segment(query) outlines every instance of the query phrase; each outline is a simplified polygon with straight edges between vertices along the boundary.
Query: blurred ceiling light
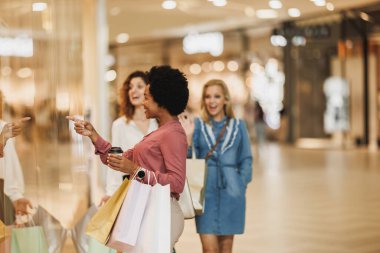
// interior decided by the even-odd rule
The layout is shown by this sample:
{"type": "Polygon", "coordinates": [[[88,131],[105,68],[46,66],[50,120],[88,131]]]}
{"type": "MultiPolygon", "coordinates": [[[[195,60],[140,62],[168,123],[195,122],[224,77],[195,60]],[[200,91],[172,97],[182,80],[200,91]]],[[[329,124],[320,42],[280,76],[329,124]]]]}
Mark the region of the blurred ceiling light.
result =
{"type": "Polygon", "coordinates": [[[126,33],[121,33],[117,35],[116,40],[118,43],[126,43],[129,39],[129,35],[126,33]]]}
{"type": "Polygon", "coordinates": [[[292,39],[292,44],[295,46],[305,46],[306,44],[306,38],[303,36],[294,36],[292,39]]]}
{"type": "Polygon", "coordinates": [[[277,11],[270,9],[260,9],[256,11],[256,16],[261,19],[273,19],[278,17],[277,11]]]}
{"type": "Polygon", "coordinates": [[[117,76],[117,74],[115,70],[108,70],[106,73],[105,79],[107,82],[111,82],[115,80],[117,76]]]}
{"type": "Polygon", "coordinates": [[[37,3],[33,3],[32,6],[32,11],[36,12],[40,12],[46,10],[47,8],[47,3],[41,2],[35,2],[37,3]]]}
{"type": "Polygon", "coordinates": [[[161,5],[163,9],[170,10],[175,9],[177,5],[177,2],[173,0],[166,0],[164,1],[163,1],[161,5]]]}
{"type": "Polygon", "coordinates": [[[235,61],[231,60],[233,61],[229,61],[227,64],[227,68],[231,71],[234,72],[238,70],[239,68],[239,64],[235,61]]]}
{"type": "Polygon", "coordinates": [[[250,64],[250,71],[255,74],[262,72],[263,72],[264,68],[259,64],[255,62],[254,62],[250,64]]]}
{"type": "Polygon", "coordinates": [[[316,6],[325,6],[326,5],[326,1],[324,0],[315,0],[313,1],[316,6]]]}
{"type": "Polygon", "coordinates": [[[299,9],[297,8],[289,8],[288,11],[288,15],[291,17],[300,17],[301,15],[301,13],[299,9]]]}
{"type": "Polygon", "coordinates": [[[270,39],[272,45],[275,46],[285,47],[287,45],[287,41],[285,37],[281,35],[272,35],[270,39]]]}
{"type": "Polygon", "coordinates": [[[1,71],[1,75],[3,76],[7,76],[11,75],[12,71],[12,68],[8,66],[6,66],[2,68],[1,71]]]}
{"type": "Polygon", "coordinates": [[[281,9],[282,7],[283,6],[281,1],[277,0],[270,0],[269,3],[270,8],[275,9],[281,9]]]}
{"type": "Polygon", "coordinates": [[[367,13],[361,12],[360,15],[361,18],[366,21],[369,21],[370,19],[369,15],[367,13]]]}
{"type": "Polygon", "coordinates": [[[111,54],[107,54],[105,58],[105,64],[107,68],[108,68],[114,65],[115,63],[115,57],[111,54]]]}
{"type": "Polygon", "coordinates": [[[227,5],[227,1],[225,0],[213,0],[212,2],[214,6],[221,7],[225,6],[227,5]]]}
{"type": "Polygon", "coordinates": [[[110,14],[112,16],[116,16],[120,14],[121,10],[119,7],[113,7],[112,9],[111,7],[110,14]]]}
{"type": "Polygon", "coordinates": [[[1,37],[0,35],[0,56],[11,56],[28,57],[32,57],[33,55],[33,41],[32,39],[25,35],[19,35],[19,36],[15,38],[9,37],[1,37]]]}
{"type": "Polygon", "coordinates": [[[327,10],[332,11],[335,9],[334,5],[333,4],[329,2],[329,3],[326,4],[326,6],[327,10]]]}
{"type": "Polygon", "coordinates": [[[205,33],[201,34],[195,33],[186,35],[183,40],[183,49],[186,54],[209,53],[213,56],[218,56],[222,54],[224,49],[224,43],[223,34],[219,32],[213,32],[209,33],[205,33]]]}
{"type": "Polygon", "coordinates": [[[195,63],[196,64],[191,64],[189,68],[190,72],[195,75],[197,75],[201,73],[202,69],[200,65],[195,63]]]}
{"type": "Polygon", "coordinates": [[[203,72],[206,72],[207,73],[212,71],[212,67],[210,62],[205,62],[203,63],[202,63],[201,67],[203,72]]]}
{"type": "Polygon", "coordinates": [[[244,11],[245,15],[249,17],[253,17],[255,14],[255,10],[251,7],[245,7],[244,11]]]}
{"type": "Polygon", "coordinates": [[[223,62],[221,61],[216,61],[214,62],[213,63],[213,69],[218,72],[222,72],[224,70],[225,66],[223,62]]]}
{"type": "Polygon", "coordinates": [[[22,68],[17,71],[17,76],[21,78],[26,78],[30,77],[33,73],[31,69],[26,67],[27,68],[22,68]]]}

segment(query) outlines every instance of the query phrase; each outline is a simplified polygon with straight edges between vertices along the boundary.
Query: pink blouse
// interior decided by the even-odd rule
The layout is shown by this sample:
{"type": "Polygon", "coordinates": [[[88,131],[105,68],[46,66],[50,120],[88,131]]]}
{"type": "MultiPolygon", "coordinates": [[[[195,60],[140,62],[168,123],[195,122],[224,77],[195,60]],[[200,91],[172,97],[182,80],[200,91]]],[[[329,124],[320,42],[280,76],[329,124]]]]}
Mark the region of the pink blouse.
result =
{"type": "MultiPolygon", "coordinates": [[[[138,143],[132,148],[125,152],[123,155],[140,166],[152,172],[156,175],[158,182],[162,185],[170,184],[172,196],[178,199],[180,194],[183,190],[185,182],[186,172],[186,167],[187,145],[186,135],[181,125],[178,120],[174,120],[165,124],[149,134],[148,134],[138,143]]],[[[107,151],[111,148],[111,144],[100,137],[99,137],[95,144],[96,154],[99,154],[101,159],[104,164],[107,164],[107,151]]],[[[155,181],[152,174],[149,184],[154,185],[155,181]]],[[[146,175],[143,182],[147,183],[148,178],[146,175]]]]}

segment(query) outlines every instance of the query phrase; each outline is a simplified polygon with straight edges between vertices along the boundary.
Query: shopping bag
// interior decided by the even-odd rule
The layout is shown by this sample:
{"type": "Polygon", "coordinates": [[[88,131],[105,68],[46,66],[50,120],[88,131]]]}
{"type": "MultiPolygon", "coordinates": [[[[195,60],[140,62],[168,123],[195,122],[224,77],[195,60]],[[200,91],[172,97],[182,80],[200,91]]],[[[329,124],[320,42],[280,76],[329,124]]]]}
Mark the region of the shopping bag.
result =
{"type": "Polygon", "coordinates": [[[10,235],[10,230],[0,219],[0,241],[1,241],[10,235]]]}
{"type": "Polygon", "coordinates": [[[102,206],[99,209],[91,219],[88,224],[86,228],[86,233],[100,242],[100,243],[105,244],[107,243],[110,233],[126,195],[130,181],[125,179],[120,186],[107,202],[102,206]]]}
{"type": "Polygon", "coordinates": [[[207,167],[205,159],[196,159],[194,146],[192,149],[193,150],[192,159],[186,159],[186,173],[187,181],[190,193],[190,196],[185,190],[180,196],[179,203],[183,212],[185,217],[191,218],[190,213],[186,211],[189,207],[189,204],[185,205],[188,201],[181,200],[183,194],[185,199],[191,198],[193,203],[194,209],[196,214],[199,215],[203,214],[204,210],[205,202],[205,198],[204,194],[207,175],[207,167]],[[184,210],[187,212],[185,214],[184,210]]]}
{"type": "Polygon", "coordinates": [[[170,185],[163,186],[157,183],[152,188],[147,202],[136,244],[135,246],[123,251],[123,253],[167,253],[171,252],[171,215],[170,192],[170,185]]]}
{"type": "Polygon", "coordinates": [[[48,253],[48,249],[47,244],[44,233],[42,227],[38,226],[31,226],[33,227],[14,228],[12,229],[11,246],[11,253],[48,253]]]}
{"type": "MultiPolygon", "coordinates": [[[[112,230],[109,241],[107,242],[107,246],[115,249],[119,251],[123,251],[129,247],[135,245],[140,228],[142,219],[150,192],[152,186],[148,184],[141,183],[134,179],[132,179],[125,198],[112,230]]],[[[147,174],[150,176],[150,173],[147,174]]],[[[148,180],[149,183],[149,177],[148,180]]]]}
{"type": "Polygon", "coordinates": [[[9,253],[10,251],[10,242],[11,228],[6,226],[0,219],[0,253],[9,253]]]}
{"type": "Polygon", "coordinates": [[[116,250],[109,248],[106,246],[98,242],[94,239],[93,238],[89,238],[88,243],[88,251],[87,249],[86,253],[117,253],[116,250]]]}
{"type": "Polygon", "coordinates": [[[190,189],[188,184],[188,180],[186,178],[184,189],[182,193],[181,192],[180,197],[178,201],[179,204],[183,213],[185,219],[191,219],[195,217],[195,211],[191,194],[190,189]]]}
{"type": "Polygon", "coordinates": [[[64,247],[64,244],[66,239],[67,229],[63,228],[60,222],[54,217],[45,209],[39,205],[36,209],[36,211],[32,217],[31,221],[36,225],[41,226],[44,232],[46,240],[48,247],[48,253],[60,253],[64,247]]]}
{"type": "Polygon", "coordinates": [[[71,234],[74,245],[77,253],[88,253],[88,249],[90,244],[90,241],[95,241],[95,240],[86,235],[85,231],[87,225],[89,221],[98,210],[98,208],[94,203],[87,211],[83,217],[81,219],[75,226],[72,230],[71,228],[71,234]]]}
{"type": "Polygon", "coordinates": [[[80,221],[79,221],[71,231],[72,239],[77,253],[116,253],[116,250],[111,249],[98,242],[94,239],[90,237],[85,234],[85,230],[86,226],[93,215],[98,211],[98,208],[94,203],[87,211],[80,221]]]}
{"type": "MultiPolygon", "coordinates": [[[[9,235],[7,235],[1,239],[0,240],[0,253],[10,253],[11,251],[11,236],[9,235]]],[[[10,228],[5,228],[9,231],[4,233],[8,233],[7,234],[11,232],[10,228]]]]}

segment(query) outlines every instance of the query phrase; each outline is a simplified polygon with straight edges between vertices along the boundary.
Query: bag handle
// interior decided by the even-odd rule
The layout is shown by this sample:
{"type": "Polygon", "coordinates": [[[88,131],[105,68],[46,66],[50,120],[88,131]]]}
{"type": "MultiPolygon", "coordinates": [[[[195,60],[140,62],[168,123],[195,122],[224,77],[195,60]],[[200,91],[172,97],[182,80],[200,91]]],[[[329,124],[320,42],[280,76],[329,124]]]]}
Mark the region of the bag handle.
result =
{"type": "Polygon", "coordinates": [[[214,145],[211,149],[207,154],[205,158],[206,162],[210,156],[211,157],[212,154],[215,150],[220,141],[224,134],[228,125],[230,119],[228,118],[226,121],[225,125],[224,126],[220,132],[216,141],[214,145]]]}
{"type": "Polygon", "coordinates": [[[150,176],[151,172],[152,172],[153,176],[154,180],[155,178],[156,185],[158,183],[157,178],[155,174],[155,173],[149,170],[146,170],[146,171],[148,175],[148,179],[147,183],[150,184],[150,176]]]}

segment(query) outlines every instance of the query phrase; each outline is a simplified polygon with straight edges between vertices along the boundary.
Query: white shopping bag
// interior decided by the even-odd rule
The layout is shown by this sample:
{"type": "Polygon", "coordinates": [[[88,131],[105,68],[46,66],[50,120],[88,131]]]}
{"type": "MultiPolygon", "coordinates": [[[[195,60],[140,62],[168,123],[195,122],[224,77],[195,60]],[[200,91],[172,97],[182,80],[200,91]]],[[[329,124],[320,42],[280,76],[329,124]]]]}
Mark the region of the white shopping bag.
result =
{"type": "MultiPolygon", "coordinates": [[[[107,246],[115,249],[119,251],[123,251],[127,249],[131,246],[135,245],[139,232],[143,216],[145,210],[152,186],[148,184],[141,183],[136,180],[132,180],[125,198],[112,230],[109,241],[107,242],[107,246]]],[[[149,183],[149,177],[148,180],[149,183]]]]}
{"type": "Polygon", "coordinates": [[[124,253],[169,253],[173,250],[170,248],[171,240],[171,215],[170,192],[170,185],[163,186],[157,183],[152,187],[143,217],[142,222],[137,240],[136,245],[123,252],[124,253]]]}
{"type": "Polygon", "coordinates": [[[185,184],[183,191],[180,195],[180,198],[178,202],[183,213],[185,219],[190,219],[194,218],[196,214],[195,211],[193,203],[193,201],[189,185],[188,184],[188,179],[186,179],[185,184]]]}

